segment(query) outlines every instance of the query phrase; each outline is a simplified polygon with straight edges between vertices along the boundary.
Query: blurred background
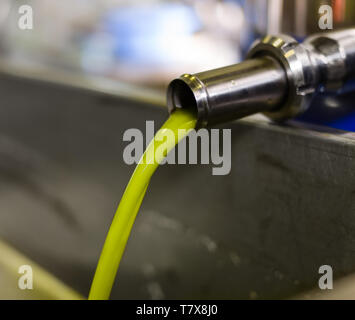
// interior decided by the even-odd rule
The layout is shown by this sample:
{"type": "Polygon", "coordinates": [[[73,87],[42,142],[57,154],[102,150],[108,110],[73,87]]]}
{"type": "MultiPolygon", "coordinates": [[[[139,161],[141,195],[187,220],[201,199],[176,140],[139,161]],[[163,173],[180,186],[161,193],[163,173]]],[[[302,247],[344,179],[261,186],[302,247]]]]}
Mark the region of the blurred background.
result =
{"type": "Polygon", "coordinates": [[[151,87],[164,87],[168,81],[186,71],[192,73],[235,63],[240,61],[254,39],[265,33],[285,32],[301,38],[312,32],[319,31],[317,17],[320,4],[332,4],[335,11],[335,26],[345,26],[354,21],[354,1],[338,0],[317,1],[297,0],[183,0],[179,1],[165,0],[64,0],[58,1],[24,0],[0,0],[0,53],[18,64],[43,65],[58,68],[62,71],[93,74],[151,87]],[[19,29],[16,22],[19,16],[18,9],[21,4],[30,4],[34,12],[34,30],[25,32],[19,29]]]}
{"type": "MultiPolygon", "coordinates": [[[[0,294],[0,298],[76,298],[87,295],[100,251],[115,209],[133,169],[122,162],[123,134],[127,128],[145,129],[145,121],[154,119],[159,126],[166,118],[165,89],[169,81],[185,72],[192,73],[240,62],[255,39],[267,33],[287,33],[301,40],[309,34],[318,32],[319,7],[324,4],[333,5],[335,29],[355,24],[355,0],[349,0],[143,0],[0,0],[0,239],[0,294]],[[38,264],[36,274],[43,274],[36,284],[40,292],[24,295],[17,288],[18,264],[38,264]],[[18,29],[19,7],[24,4],[33,7],[34,30],[18,29]],[[49,279],[48,272],[70,287],[49,279]]],[[[294,296],[314,287],[318,280],[318,267],[325,263],[334,265],[337,278],[355,272],[354,176],[355,145],[341,136],[274,125],[258,118],[227,124],[233,127],[233,169],[231,175],[218,178],[210,176],[211,168],[204,166],[166,166],[159,169],[137,220],[112,298],[157,299],[281,298],[294,296]]],[[[355,131],[354,95],[338,100],[326,97],[316,101],[308,118],[314,123],[355,131]],[[343,111],[354,115],[345,122],[332,124],[343,111]]]]}

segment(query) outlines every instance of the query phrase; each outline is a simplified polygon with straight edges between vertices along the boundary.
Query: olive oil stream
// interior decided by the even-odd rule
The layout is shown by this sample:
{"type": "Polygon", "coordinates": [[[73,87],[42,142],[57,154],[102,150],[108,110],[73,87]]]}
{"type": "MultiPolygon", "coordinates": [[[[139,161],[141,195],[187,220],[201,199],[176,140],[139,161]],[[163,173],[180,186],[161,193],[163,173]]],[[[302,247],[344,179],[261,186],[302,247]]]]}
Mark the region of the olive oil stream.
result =
{"type": "Polygon", "coordinates": [[[119,265],[127,243],[129,236],[149,183],[152,176],[161,162],[174,146],[188,134],[190,130],[194,129],[197,121],[196,117],[192,112],[185,109],[178,109],[172,113],[168,119],[157,133],[145,151],[138,164],[125,190],[114,217],[103,247],[89,294],[89,300],[104,300],[109,298],[119,265]],[[164,130],[171,130],[174,134],[174,139],[168,139],[169,135],[164,135],[164,130]],[[163,148],[163,152],[156,154],[157,148],[163,148]],[[180,133],[182,129],[185,130],[185,136],[180,133]]]}

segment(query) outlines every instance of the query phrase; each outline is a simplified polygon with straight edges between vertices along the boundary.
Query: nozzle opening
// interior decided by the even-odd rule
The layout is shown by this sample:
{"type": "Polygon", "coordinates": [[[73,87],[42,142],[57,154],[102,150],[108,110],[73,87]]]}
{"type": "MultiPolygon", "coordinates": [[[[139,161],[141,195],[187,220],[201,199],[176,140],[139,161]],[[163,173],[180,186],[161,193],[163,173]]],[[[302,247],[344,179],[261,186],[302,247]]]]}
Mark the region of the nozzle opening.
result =
{"type": "Polygon", "coordinates": [[[170,113],[174,111],[176,108],[180,108],[189,109],[197,114],[197,102],[194,94],[192,88],[186,83],[180,79],[174,79],[170,84],[168,88],[167,99],[168,108],[170,113]]]}

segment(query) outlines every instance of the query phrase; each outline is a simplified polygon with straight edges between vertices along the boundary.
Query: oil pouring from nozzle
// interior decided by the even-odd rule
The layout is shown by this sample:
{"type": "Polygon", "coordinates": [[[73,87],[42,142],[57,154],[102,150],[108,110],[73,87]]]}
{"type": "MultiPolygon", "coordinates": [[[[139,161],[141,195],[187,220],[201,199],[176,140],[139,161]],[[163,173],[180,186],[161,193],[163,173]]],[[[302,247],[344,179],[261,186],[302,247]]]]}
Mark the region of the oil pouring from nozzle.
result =
{"type": "Polygon", "coordinates": [[[138,211],[148,187],[149,182],[156,169],[166,156],[184,137],[178,135],[178,129],[185,129],[185,136],[197,126],[201,127],[240,118],[258,112],[264,112],[274,120],[282,120],[297,115],[308,107],[310,99],[317,90],[340,88],[345,81],[355,76],[355,29],[341,31],[310,37],[302,44],[287,36],[268,36],[254,44],[246,61],[240,64],[192,75],[185,74],[171,83],[168,90],[168,105],[171,115],[154,137],[154,143],[150,143],[140,160],[126,188],[111,225],[100,257],[88,299],[108,299],[110,294],[121,259],[138,211]],[[174,134],[165,146],[161,136],[165,129],[173,130],[174,134]],[[157,160],[155,149],[162,145],[163,150],[157,160]]]}
{"type": "Polygon", "coordinates": [[[123,159],[126,164],[130,165],[134,164],[138,165],[141,161],[144,148],[144,144],[147,148],[151,142],[156,153],[151,159],[143,159],[143,161],[149,160],[153,163],[157,159],[164,159],[159,162],[159,165],[191,164],[212,165],[211,171],[212,175],[228,175],[231,170],[231,129],[211,129],[201,128],[197,130],[192,129],[187,132],[186,129],[178,129],[177,132],[180,143],[165,156],[166,149],[165,144],[174,139],[175,135],[174,131],[167,128],[160,130],[159,138],[154,139],[153,139],[155,131],[154,121],[146,121],[146,127],[145,134],[140,130],[136,128],[127,129],[124,133],[123,137],[123,141],[127,141],[131,142],[125,148],[123,152],[123,159]],[[156,139],[161,145],[155,149],[154,146],[156,139]],[[146,137],[145,143],[144,136],[146,137]]]}
{"type": "Polygon", "coordinates": [[[309,106],[312,98],[316,92],[340,89],[348,79],[355,78],[355,28],[332,32],[319,34],[307,38],[303,43],[299,43],[291,37],[285,35],[267,36],[253,44],[245,61],[241,63],[217,69],[194,74],[185,74],[171,82],[168,88],[167,99],[168,106],[170,113],[179,108],[192,108],[196,111],[198,120],[197,127],[209,126],[241,118],[261,111],[274,121],[282,121],[293,117],[305,111],[309,106]]]}

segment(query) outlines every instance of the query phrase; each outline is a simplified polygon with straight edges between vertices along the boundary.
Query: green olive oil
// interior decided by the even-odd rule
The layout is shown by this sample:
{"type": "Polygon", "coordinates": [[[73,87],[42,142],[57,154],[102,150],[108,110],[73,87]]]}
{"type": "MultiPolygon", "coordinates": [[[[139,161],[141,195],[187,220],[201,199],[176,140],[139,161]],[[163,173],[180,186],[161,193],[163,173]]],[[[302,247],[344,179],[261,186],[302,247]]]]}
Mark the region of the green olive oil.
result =
{"type": "Polygon", "coordinates": [[[103,247],[91,288],[89,296],[89,300],[104,300],[109,298],[116,275],[124,250],[137,214],[142,202],[149,183],[152,176],[161,162],[168,153],[184,137],[180,132],[185,132],[186,136],[190,130],[195,128],[197,120],[194,114],[188,110],[176,109],[171,115],[161,128],[156,134],[154,138],[148,146],[140,160],[127,186],[117,209],[103,247]],[[171,139],[164,139],[164,130],[171,130],[175,137],[171,139]],[[157,148],[164,149],[157,156],[156,152],[157,148]]]}

